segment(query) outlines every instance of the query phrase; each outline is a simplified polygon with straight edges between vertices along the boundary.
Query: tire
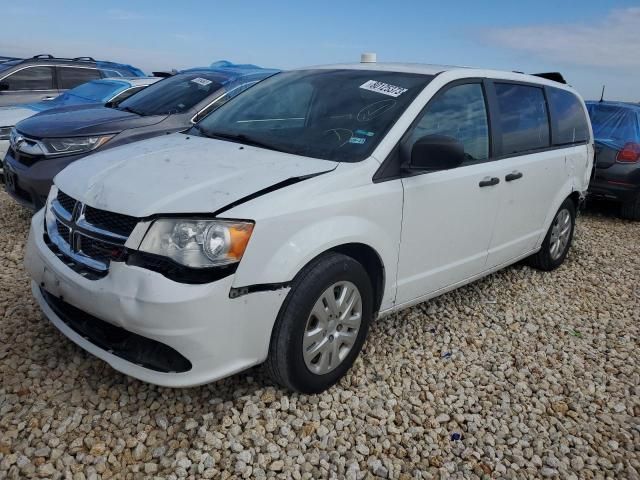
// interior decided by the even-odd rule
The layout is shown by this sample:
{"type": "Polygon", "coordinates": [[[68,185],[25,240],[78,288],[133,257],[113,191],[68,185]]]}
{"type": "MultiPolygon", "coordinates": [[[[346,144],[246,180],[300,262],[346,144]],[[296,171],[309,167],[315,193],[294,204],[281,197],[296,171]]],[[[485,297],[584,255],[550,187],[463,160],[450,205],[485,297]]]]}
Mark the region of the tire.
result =
{"type": "Polygon", "coordinates": [[[306,266],[296,277],[279,313],[272,332],[268,357],[265,363],[266,370],[275,382],[291,390],[308,394],[322,392],[336,383],[349,370],[360,351],[365,340],[373,313],[374,297],[371,281],[363,266],[351,257],[332,252],[319,257],[306,266]],[[343,303],[354,302],[348,305],[348,314],[344,314],[344,319],[331,317],[336,310],[325,307],[333,294],[336,306],[342,297],[335,299],[335,294],[346,296],[353,286],[359,295],[359,325],[356,330],[358,305],[356,294],[351,294],[343,303]]]}
{"type": "Polygon", "coordinates": [[[621,209],[621,215],[624,219],[633,220],[640,220],[640,194],[634,200],[627,202],[623,203],[621,209]]]}
{"type": "Polygon", "coordinates": [[[576,210],[574,202],[568,197],[559,208],[545,237],[540,250],[535,254],[528,258],[528,262],[531,267],[544,271],[552,271],[559,267],[564,261],[567,255],[571,245],[574,233],[575,226],[576,210]],[[561,222],[568,228],[567,235],[559,245],[556,244],[557,233],[565,231],[559,223],[561,222]],[[564,224],[565,219],[569,222],[564,224]]]}

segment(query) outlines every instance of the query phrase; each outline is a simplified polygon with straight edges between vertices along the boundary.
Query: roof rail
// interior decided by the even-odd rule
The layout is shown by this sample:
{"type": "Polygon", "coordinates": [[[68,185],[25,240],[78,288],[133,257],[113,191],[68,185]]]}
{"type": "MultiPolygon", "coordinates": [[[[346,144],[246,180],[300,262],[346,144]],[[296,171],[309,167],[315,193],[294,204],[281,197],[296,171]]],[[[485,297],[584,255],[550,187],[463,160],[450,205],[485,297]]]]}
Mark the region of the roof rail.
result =
{"type": "Polygon", "coordinates": [[[96,60],[89,56],[82,56],[70,58],[68,57],[56,57],[50,54],[41,54],[35,55],[33,57],[25,59],[20,59],[24,61],[43,59],[52,60],[73,61],[79,61],[96,62],[96,60]]]}
{"type": "Polygon", "coordinates": [[[0,56],[0,63],[9,62],[7,61],[23,60],[20,58],[16,57],[0,56]]]}
{"type": "Polygon", "coordinates": [[[564,84],[568,84],[564,78],[561,73],[557,72],[544,72],[542,73],[534,73],[531,75],[550,80],[560,83],[564,84]]]}

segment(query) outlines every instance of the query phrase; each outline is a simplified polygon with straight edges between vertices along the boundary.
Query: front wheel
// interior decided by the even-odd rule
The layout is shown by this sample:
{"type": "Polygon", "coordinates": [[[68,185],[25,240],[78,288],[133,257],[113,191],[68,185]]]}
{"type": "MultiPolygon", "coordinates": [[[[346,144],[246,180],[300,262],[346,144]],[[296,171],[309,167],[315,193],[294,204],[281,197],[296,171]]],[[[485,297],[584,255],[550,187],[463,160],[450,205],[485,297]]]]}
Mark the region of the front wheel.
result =
{"type": "Polygon", "coordinates": [[[529,264],[534,268],[545,271],[551,271],[559,267],[564,261],[570,248],[574,233],[576,212],[574,203],[571,199],[567,198],[563,203],[557,212],[543,242],[540,250],[529,258],[529,264]]]}
{"type": "Polygon", "coordinates": [[[271,377],[278,383],[292,390],[304,393],[318,393],[330,387],[346,374],[362,348],[373,313],[373,291],[369,277],[361,264],[350,257],[336,253],[329,253],[316,259],[297,276],[279,314],[273,329],[266,367],[271,377]]]}

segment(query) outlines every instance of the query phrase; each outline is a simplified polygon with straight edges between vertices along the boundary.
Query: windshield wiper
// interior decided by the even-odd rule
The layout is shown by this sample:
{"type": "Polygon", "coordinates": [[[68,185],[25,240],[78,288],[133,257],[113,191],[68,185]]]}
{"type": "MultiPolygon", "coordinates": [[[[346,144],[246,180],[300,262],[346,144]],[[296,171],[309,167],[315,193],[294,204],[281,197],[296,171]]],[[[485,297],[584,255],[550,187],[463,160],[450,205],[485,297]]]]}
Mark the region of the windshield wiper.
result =
{"type": "Polygon", "coordinates": [[[217,139],[226,140],[252,146],[286,153],[283,149],[279,148],[243,134],[235,134],[219,132],[212,132],[205,130],[197,125],[193,128],[195,128],[202,134],[207,137],[217,139]]]}

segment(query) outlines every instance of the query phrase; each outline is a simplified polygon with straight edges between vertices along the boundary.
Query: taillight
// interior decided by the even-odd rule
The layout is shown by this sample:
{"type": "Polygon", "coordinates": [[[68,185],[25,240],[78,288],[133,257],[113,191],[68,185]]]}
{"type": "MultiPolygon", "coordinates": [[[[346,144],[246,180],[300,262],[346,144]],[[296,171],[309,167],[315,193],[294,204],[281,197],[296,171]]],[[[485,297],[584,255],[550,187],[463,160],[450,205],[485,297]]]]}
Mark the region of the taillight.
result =
{"type": "Polygon", "coordinates": [[[624,145],[623,149],[618,152],[617,158],[616,158],[618,162],[629,163],[634,163],[640,161],[640,143],[629,142],[624,145]]]}

